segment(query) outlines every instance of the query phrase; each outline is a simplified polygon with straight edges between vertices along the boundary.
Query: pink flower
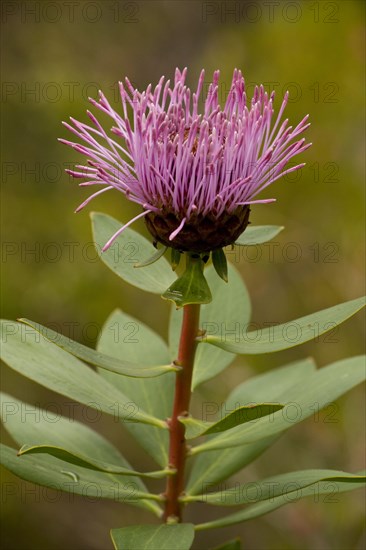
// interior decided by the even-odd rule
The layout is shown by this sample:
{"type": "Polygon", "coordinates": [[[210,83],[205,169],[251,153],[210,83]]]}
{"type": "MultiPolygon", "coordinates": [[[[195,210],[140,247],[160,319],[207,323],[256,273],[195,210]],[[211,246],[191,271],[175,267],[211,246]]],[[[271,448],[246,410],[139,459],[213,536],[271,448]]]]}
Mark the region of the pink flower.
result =
{"type": "Polygon", "coordinates": [[[109,135],[92,113],[87,112],[92,124],[88,125],[71,118],[71,124],[64,123],[83,143],[60,140],[86,156],[88,165],[77,165],[75,170],[67,170],[74,178],[88,179],[81,186],[103,186],[78,207],[77,212],[102,192],[114,189],[122,192],[128,199],[141,205],[143,211],[118,230],[105,245],[104,249],[108,248],[123,230],[140,217],[145,217],[148,228],[156,240],[174,248],[199,252],[212,250],[232,243],[247,226],[251,204],[273,202],[273,198],[257,199],[258,195],[281,176],[305,166],[290,164],[291,159],[306,150],[311,144],[305,144],[305,139],[298,137],[309,127],[307,114],[296,127],[289,126],[288,119],[281,121],[288,99],[287,92],[276,117],[273,106],[275,93],[267,94],[262,85],[255,88],[253,98],[248,103],[241,71],[235,69],[230,90],[223,106],[219,105],[219,71],[215,72],[205,100],[203,113],[199,114],[199,102],[204,82],[204,70],[200,75],[197,88],[193,93],[185,84],[187,69],[180,72],[177,68],[173,85],[162,77],[154,90],[151,85],[141,93],[133,87],[127,78],[125,85],[120,82],[121,113],[116,112],[100,91],[99,103],[90,98],[91,103],[114,121],[109,135]]]}

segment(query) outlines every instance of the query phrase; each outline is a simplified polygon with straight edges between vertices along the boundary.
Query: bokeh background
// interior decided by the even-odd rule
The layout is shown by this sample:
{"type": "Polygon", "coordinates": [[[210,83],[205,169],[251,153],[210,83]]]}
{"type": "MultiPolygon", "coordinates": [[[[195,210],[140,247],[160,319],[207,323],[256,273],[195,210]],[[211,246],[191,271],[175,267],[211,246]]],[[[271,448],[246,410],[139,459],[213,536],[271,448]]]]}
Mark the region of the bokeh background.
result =
{"type": "MultiPolygon", "coordinates": [[[[277,91],[277,106],[287,88],[291,95],[286,114],[295,122],[310,112],[312,125],[308,135],[314,146],[303,155],[308,165],[300,172],[277,182],[273,191],[278,203],[253,207],[252,223],[286,225],[286,231],[270,244],[236,262],[251,292],[255,322],[282,322],[360,296],[364,290],[364,56],[363,3],[359,1],[245,2],[159,0],[113,1],[2,2],[2,225],[2,316],[9,319],[25,317],[56,326],[63,332],[88,345],[94,345],[99,327],[116,306],[167,335],[169,305],[122,282],[97,259],[92,246],[88,209],[75,216],[72,211],[88,195],[62,172],[79,157],[57,143],[57,137],[68,137],[60,122],[70,115],[85,121],[88,96],[96,97],[100,87],[118,109],[116,82],[127,75],[139,89],[157,81],[162,74],[172,78],[175,67],[189,66],[188,82],[194,85],[202,66],[209,74],[220,67],[225,94],[234,67],[242,68],[250,91],[257,82],[277,91]]],[[[152,520],[139,510],[108,501],[90,502],[35,490],[33,485],[20,482],[12,495],[2,496],[2,546],[5,550],[111,549],[108,528],[152,520]]],[[[193,547],[205,550],[240,534],[247,550],[304,549],[361,550],[365,543],[363,537],[364,495],[359,491],[346,494],[336,504],[304,500],[244,525],[200,534],[193,547]]],[[[364,467],[363,439],[365,415],[363,391],[359,387],[339,400],[336,423],[306,421],[284,437],[244,474],[254,479],[287,470],[311,467],[331,467],[353,472],[364,467]]],[[[341,327],[333,343],[322,339],[273,356],[241,359],[212,382],[202,385],[200,398],[223,400],[230,389],[251,375],[311,354],[321,366],[334,360],[363,352],[364,317],[360,314],[341,327]]],[[[2,367],[2,388],[29,403],[63,403],[62,399],[2,367]]],[[[151,468],[152,463],[125,432],[107,417],[95,427],[107,435],[139,468],[151,468]]],[[[139,210],[114,192],[98,198],[90,208],[126,221],[139,210]]],[[[195,521],[210,518],[210,512],[195,508],[186,518],[195,521]]],[[[4,482],[18,482],[9,472],[1,472],[4,482]]],[[[146,235],[143,221],[134,227],[146,235]]]]}

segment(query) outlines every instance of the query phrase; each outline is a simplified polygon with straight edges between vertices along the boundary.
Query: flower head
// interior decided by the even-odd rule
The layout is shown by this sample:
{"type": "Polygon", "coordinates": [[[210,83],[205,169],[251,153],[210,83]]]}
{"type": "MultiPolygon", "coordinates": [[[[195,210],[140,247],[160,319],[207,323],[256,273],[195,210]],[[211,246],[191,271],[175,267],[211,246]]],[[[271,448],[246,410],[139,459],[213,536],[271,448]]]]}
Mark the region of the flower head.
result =
{"type": "Polygon", "coordinates": [[[182,251],[207,252],[233,243],[249,224],[250,204],[271,202],[276,199],[257,199],[258,195],[268,186],[285,174],[301,168],[304,164],[290,165],[290,160],[310,146],[300,136],[309,125],[307,116],[295,127],[289,126],[288,119],[281,120],[289,97],[287,92],[278,113],[274,116],[274,91],[269,96],[262,86],[256,87],[251,102],[247,100],[244,78],[239,70],[234,71],[231,87],[225,103],[219,104],[219,71],[215,71],[204,102],[203,112],[199,114],[199,101],[203,89],[205,74],[201,72],[196,91],[192,92],[185,84],[187,69],[180,71],[176,69],[174,84],[162,77],[154,90],[150,84],[144,92],[137,91],[126,77],[126,84],[119,84],[122,107],[120,114],[113,108],[101,91],[98,102],[90,98],[91,103],[114,121],[109,135],[93,114],[88,111],[92,126],[74,120],[64,125],[81,139],[82,144],[61,140],[87,157],[87,164],[68,171],[73,177],[87,179],[81,186],[102,185],[77,210],[83,208],[91,199],[108,190],[116,189],[143,208],[142,212],[122,227],[112,236],[103,249],[108,248],[123,230],[139,217],[145,217],[147,226],[155,240],[182,251]]]}

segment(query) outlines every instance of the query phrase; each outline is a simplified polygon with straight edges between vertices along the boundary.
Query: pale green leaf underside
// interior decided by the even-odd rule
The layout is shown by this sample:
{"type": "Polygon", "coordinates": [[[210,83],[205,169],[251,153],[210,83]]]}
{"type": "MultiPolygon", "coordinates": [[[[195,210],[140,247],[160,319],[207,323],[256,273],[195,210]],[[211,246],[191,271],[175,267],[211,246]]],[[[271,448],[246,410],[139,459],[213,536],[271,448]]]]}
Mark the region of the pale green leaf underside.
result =
{"type": "Polygon", "coordinates": [[[271,500],[279,496],[300,491],[308,486],[313,485],[319,482],[332,481],[345,482],[350,481],[364,484],[366,481],[365,475],[352,474],[345,472],[334,470],[304,470],[291,472],[275,476],[254,482],[241,485],[236,485],[232,489],[215,492],[205,492],[210,490],[210,486],[208,483],[203,489],[203,494],[198,496],[189,496],[182,498],[182,501],[187,502],[199,501],[218,506],[235,506],[248,503],[253,503],[265,500],[271,500]]]}
{"type": "MultiPolygon", "coordinates": [[[[1,393],[1,418],[6,430],[18,445],[23,448],[43,444],[62,449],[63,455],[59,454],[56,458],[60,458],[62,462],[68,464],[68,468],[72,470],[72,456],[84,458],[84,463],[76,464],[85,468],[90,468],[92,463],[103,467],[99,469],[119,470],[119,473],[131,471],[131,477],[124,477],[122,482],[125,484],[131,482],[142,492],[147,492],[147,489],[141,480],[137,479],[129,463],[114,445],[97,432],[86,425],[77,421],[22,402],[11,396],[1,393]],[[68,454],[64,453],[67,448],[68,454]]],[[[147,502],[147,508],[151,509],[151,503],[147,502]]]]}
{"type": "Polygon", "coordinates": [[[2,320],[1,325],[1,357],[8,366],[30,379],[60,394],[110,415],[117,416],[127,422],[142,422],[166,429],[166,423],[148,414],[142,410],[141,405],[128,398],[105,380],[97,373],[75,357],[44,338],[39,332],[23,324],[2,320]]]}
{"type": "MultiPolygon", "coordinates": [[[[229,283],[225,283],[217,274],[213,266],[209,266],[204,273],[211,290],[213,298],[212,303],[201,306],[200,328],[210,334],[219,334],[223,328],[227,331],[233,330],[239,321],[247,324],[250,320],[251,310],[250,297],[240,274],[230,262],[228,268],[229,283]]],[[[233,355],[215,346],[199,345],[196,352],[193,374],[192,390],[202,383],[214,377],[227,367],[234,359],[233,355]]],[[[172,308],[169,333],[169,344],[172,360],[177,359],[177,354],[182,317],[182,311],[172,308]]]]}
{"type": "Polygon", "coordinates": [[[238,406],[242,403],[274,401],[278,401],[283,397],[286,401],[291,400],[298,384],[309,377],[316,372],[316,364],[312,358],[307,358],[299,360],[278,368],[273,368],[263,373],[249,378],[235,387],[226,400],[226,404],[228,411],[238,406]]]}
{"type": "Polygon", "coordinates": [[[236,333],[234,338],[222,331],[219,335],[210,335],[202,337],[202,342],[214,345],[229,352],[237,354],[260,354],[275,352],[294,347],[313,339],[333,329],[365,306],[365,298],[363,297],[314,313],[290,322],[253,331],[247,332],[245,320],[240,321],[240,331],[236,333]]]}
{"type": "Polygon", "coordinates": [[[248,422],[252,422],[260,418],[271,414],[283,408],[283,405],[270,403],[261,403],[261,404],[241,406],[216,422],[201,421],[190,417],[180,417],[179,419],[186,427],[186,438],[191,439],[206,435],[222,432],[230,429],[234,427],[248,422]]]}
{"type": "Polygon", "coordinates": [[[48,340],[78,358],[92,365],[108,370],[117,374],[138,378],[152,377],[159,376],[168,372],[177,371],[177,367],[170,365],[147,367],[141,367],[140,365],[112,357],[85,346],[61,334],[28,319],[19,319],[20,322],[32,327],[48,340]]]}
{"type": "Polygon", "coordinates": [[[116,550],[190,550],[194,537],[194,528],[193,524],[186,524],[182,523],[173,525],[139,525],[111,530],[111,537],[116,550]]]}
{"type": "MultiPolygon", "coordinates": [[[[150,500],[159,501],[162,497],[140,491],[137,480],[126,482],[126,478],[101,472],[66,462],[52,456],[44,454],[17,456],[17,451],[1,444],[1,464],[22,479],[57,490],[85,496],[99,498],[111,499],[117,502],[124,502],[137,505],[139,501],[150,500]]],[[[149,508],[158,515],[161,509],[156,506],[149,508]]]]}
{"type": "Polygon", "coordinates": [[[234,447],[254,442],[287,430],[292,426],[314,414],[315,407],[320,410],[355,386],[364,381],[366,372],[364,355],[345,359],[318,370],[295,386],[292,390],[290,399],[284,394],[279,398],[285,403],[285,407],[271,416],[261,418],[253,425],[245,424],[231,429],[192,449],[190,454],[195,454],[206,451],[230,447],[234,447]]]}
{"type": "Polygon", "coordinates": [[[195,529],[198,531],[226,527],[247,521],[274,511],[276,509],[292,502],[296,502],[300,499],[310,496],[317,498],[321,495],[329,495],[331,502],[335,502],[339,493],[346,492],[363,487],[365,485],[356,480],[350,479],[346,482],[329,481],[316,483],[302,489],[298,492],[294,492],[292,496],[288,494],[276,497],[270,500],[265,500],[220,519],[197,525],[195,529]]]}
{"type": "Polygon", "coordinates": [[[130,228],[126,228],[111,247],[105,252],[101,252],[103,247],[113,234],[117,232],[123,224],[111,217],[101,213],[93,213],[91,215],[94,240],[96,244],[97,251],[102,261],[114,272],[126,282],[136,287],[149,292],[160,294],[164,292],[172,283],[177,278],[166,259],[162,257],[157,262],[140,269],[136,269],[134,265],[151,257],[156,251],[152,244],[144,237],[130,228]]]}
{"type": "MultiPolygon", "coordinates": [[[[139,321],[119,310],[115,310],[104,324],[98,344],[98,350],[114,357],[122,357],[126,360],[145,365],[170,362],[169,353],[166,345],[162,338],[151,329],[139,321]],[[115,338],[116,331],[120,335],[122,328],[132,324],[139,329],[132,339],[115,338]]],[[[171,414],[174,391],[174,374],[170,373],[162,377],[138,379],[122,377],[110,372],[100,370],[100,375],[109,381],[113,386],[122,391],[133,400],[143,403],[144,409],[148,413],[163,419],[168,418],[171,414]]],[[[159,465],[165,468],[168,463],[168,431],[140,424],[129,424],[124,425],[138,441],[148,454],[152,456],[159,465]]]]}
{"type": "Polygon", "coordinates": [[[112,463],[117,466],[129,467],[128,463],[114,445],[97,432],[85,424],[44,409],[22,402],[7,394],[1,392],[0,396],[1,412],[1,419],[6,429],[15,441],[21,446],[25,444],[32,445],[40,445],[40,440],[57,447],[67,448],[71,452],[80,453],[87,457],[92,457],[97,460],[112,463]]]}
{"type": "MultiPolygon", "coordinates": [[[[200,492],[205,479],[209,479],[213,484],[226,479],[253,461],[279,438],[279,433],[259,441],[240,447],[230,447],[200,454],[195,457],[186,490],[187,494],[196,494],[200,492]]],[[[280,401],[280,397],[284,393],[287,400],[292,398],[291,388],[301,381],[307,378],[316,368],[312,358],[298,361],[277,369],[273,369],[261,375],[252,377],[238,386],[240,393],[235,391],[227,398],[226,409],[231,410],[245,403],[251,402],[280,401]]]]}
{"type": "Polygon", "coordinates": [[[244,245],[248,246],[261,244],[271,240],[279,234],[284,228],[283,226],[264,225],[262,226],[248,226],[242,234],[238,238],[235,243],[237,245],[244,245]]]}
{"type": "Polygon", "coordinates": [[[74,464],[104,472],[115,474],[160,479],[172,474],[173,470],[163,470],[151,472],[140,472],[105,462],[93,459],[76,452],[72,452],[64,448],[42,443],[37,445],[23,445],[18,452],[18,456],[22,456],[26,454],[49,454],[53,456],[69,463],[74,464]]]}

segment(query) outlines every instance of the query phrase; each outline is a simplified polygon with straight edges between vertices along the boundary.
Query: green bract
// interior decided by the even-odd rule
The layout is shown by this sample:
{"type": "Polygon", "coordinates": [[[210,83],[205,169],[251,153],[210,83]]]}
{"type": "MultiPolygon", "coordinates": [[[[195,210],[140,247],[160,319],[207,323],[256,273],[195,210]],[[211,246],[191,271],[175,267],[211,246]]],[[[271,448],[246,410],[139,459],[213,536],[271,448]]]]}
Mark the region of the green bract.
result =
{"type": "MultiPolygon", "coordinates": [[[[35,407],[24,423],[23,407],[31,407],[6,394],[1,394],[1,413],[4,426],[14,441],[16,449],[2,445],[1,462],[22,479],[75,494],[93,496],[141,507],[162,518],[164,501],[163,487],[152,493],[145,485],[150,478],[161,479],[176,475],[168,463],[169,439],[168,420],[172,412],[175,378],[181,367],[176,364],[182,317],[182,305],[202,303],[200,325],[192,382],[192,390],[227,368],[236,355],[267,354],[296,346],[315,338],[345,321],[364,306],[364,298],[356,299],[284,324],[255,331],[247,331],[251,318],[250,298],[240,275],[233,265],[227,265],[223,250],[216,250],[211,257],[213,265],[205,266],[207,259],[200,255],[173,253],[170,264],[163,256],[165,249],[156,250],[144,237],[127,228],[114,246],[101,255],[102,260],[125,281],[149,292],[162,294],[172,302],[168,345],[155,331],[118,309],[111,313],[102,328],[96,351],[27,319],[1,322],[1,357],[8,366],[24,376],[74,401],[114,417],[120,424],[121,432],[126,428],[156,464],[147,472],[136,471],[113,444],[87,425],[35,407]],[[138,325],[138,338],[133,342],[115,337],[117,329],[129,323],[138,325]],[[181,272],[178,277],[171,267],[181,272]]],[[[252,377],[235,387],[224,403],[207,418],[198,418],[188,415],[179,418],[191,446],[189,454],[190,472],[181,501],[185,506],[194,501],[217,507],[245,506],[221,518],[206,522],[132,526],[112,529],[111,536],[115,548],[123,550],[190,550],[195,531],[224,527],[261,516],[294,500],[295,490],[298,498],[335,491],[345,492],[365,485],[365,474],[326,469],[303,470],[284,473],[276,465],[264,480],[255,479],[220,490],[217,485],[250,464],[290,428],[314,414],[314,402],[320,410],[365,380],[365,357],[356,355],[318,369],[312,359],[303,359],[252,377]]],[[[274,226],[255,226],[247,229],[235,244],[247,246],[261,244],[276,236],[283,228],[274,226]]],[[[119,226],[119,222],[102,214],[93,214],[93,227],[98,249],[119,226]]],[[[215,550],[240,550],[240,541],[233,540],[215,550]]]]}
{"type": "Polygon", "coordinates": [[[162,295],[162,297],[175,303],[177,307],[182,307],[189,304],[205,304],[212,301],[212,295],[203,272],[204,267],[204,263],[199,255],[186,253],[186,267],[183,275],[176,280],[162,295]]]}

